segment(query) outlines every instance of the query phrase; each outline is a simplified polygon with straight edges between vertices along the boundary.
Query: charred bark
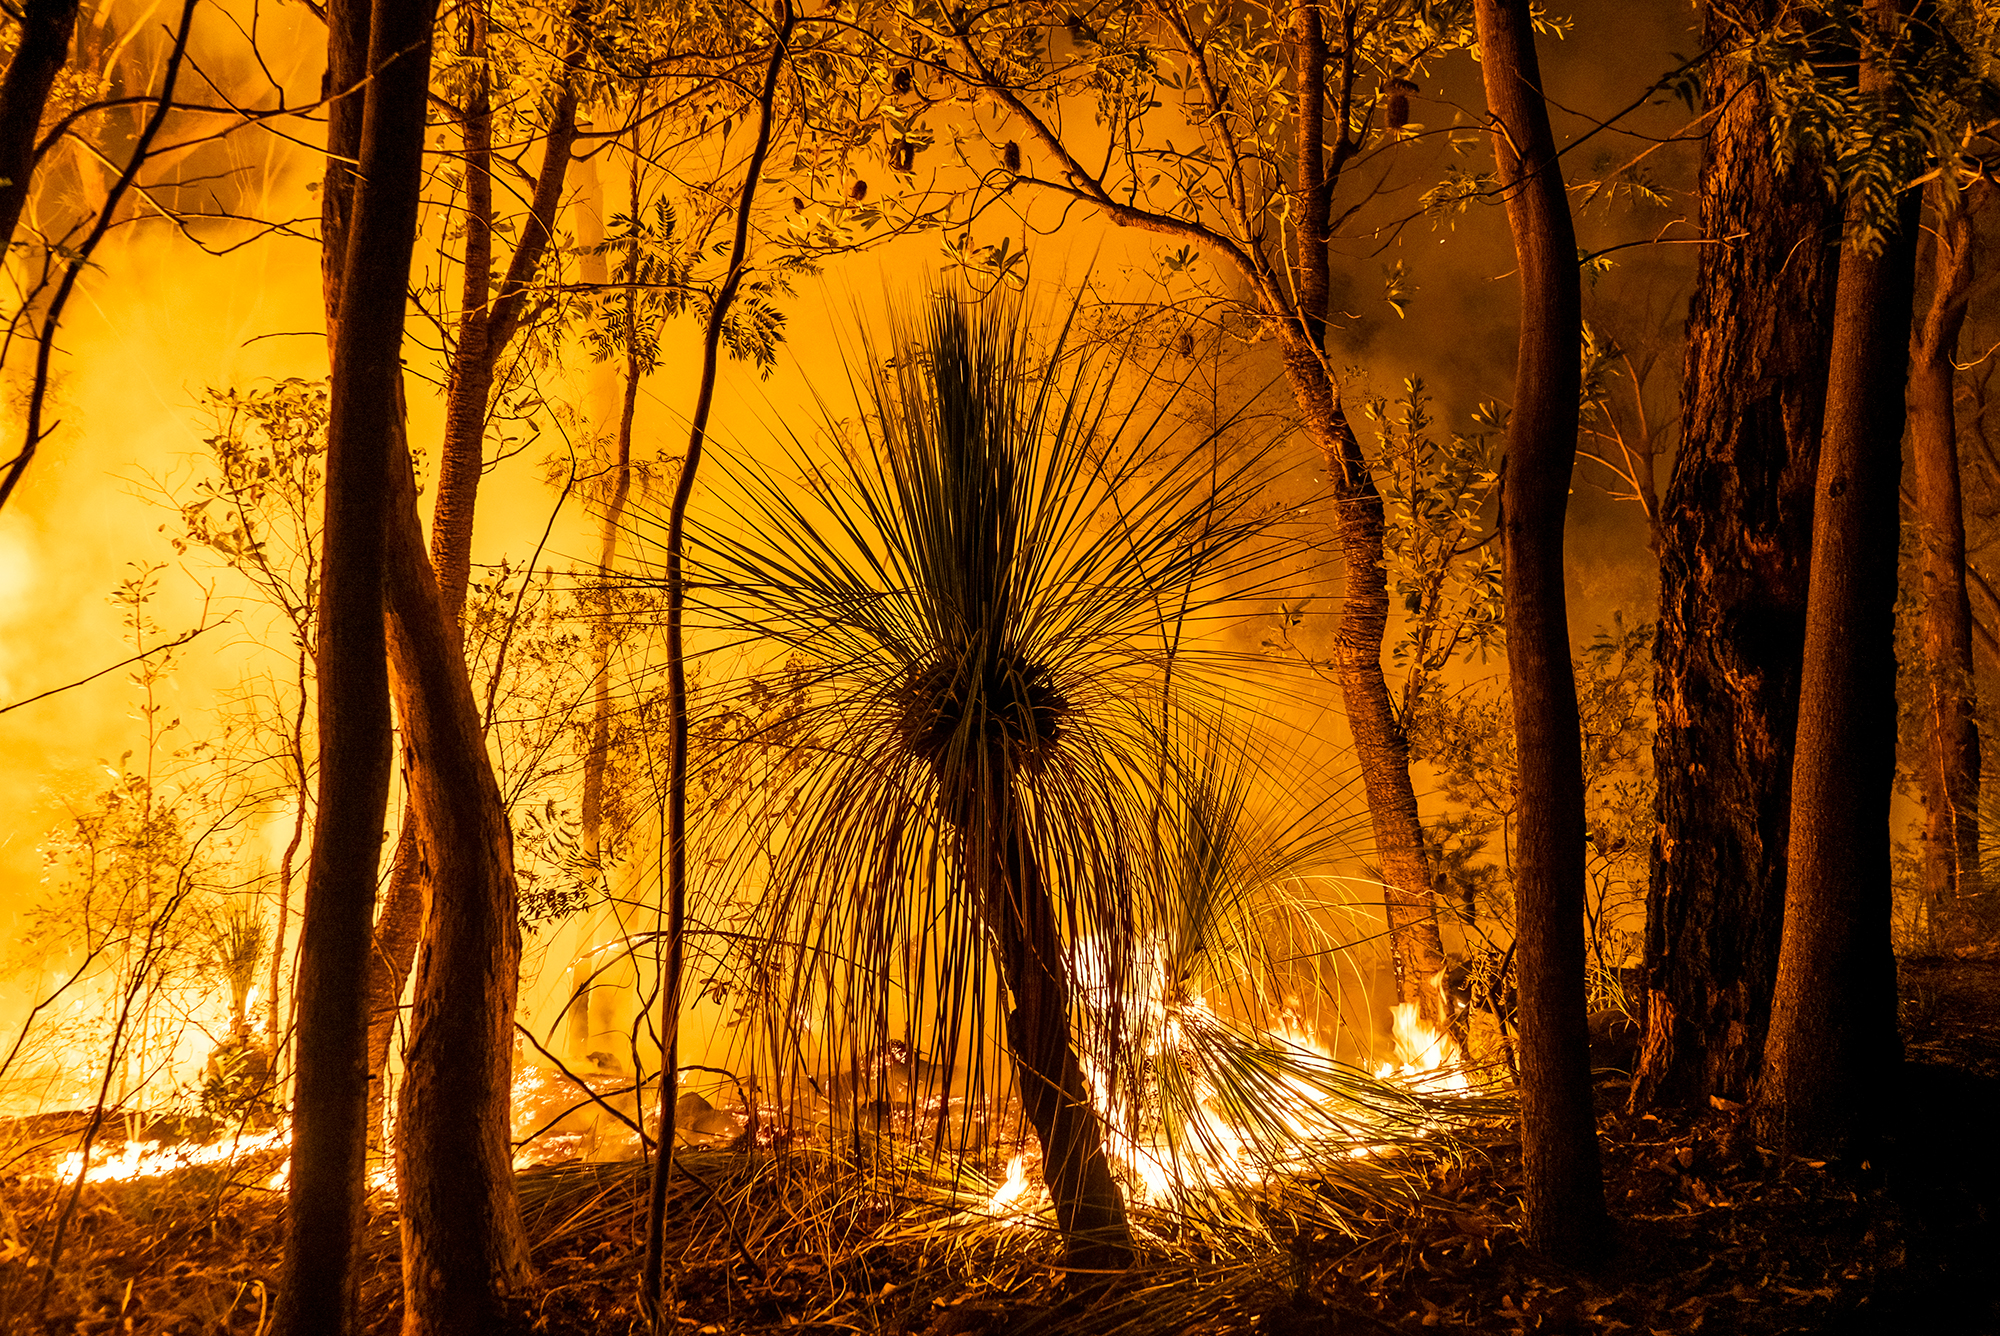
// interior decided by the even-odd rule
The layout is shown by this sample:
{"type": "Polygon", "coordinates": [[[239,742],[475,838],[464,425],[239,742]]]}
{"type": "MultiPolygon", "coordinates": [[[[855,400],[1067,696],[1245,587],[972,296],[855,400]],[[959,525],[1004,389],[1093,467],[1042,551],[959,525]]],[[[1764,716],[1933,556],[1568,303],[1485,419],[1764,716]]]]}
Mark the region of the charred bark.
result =
{"type": "Polygon", "coordinates": [[[333,349],[319,646],[320,786],[298,968],[299,1036],[281,1294],[275,1330],[288,1336],[352,1331],[356,1320],[356,1263],[362,1229],[367,1097],[365,971],[389,775],[391,725],[382,615],[385,556],[382,498],[399,412],[397,392],[406,291],[417,218],[429,60],[430,5],[384,2],[373,16],[337,4],[328,19],[337,44],[367,30],[369,83],[358,157],[367,185],[356,193],[351,232],[344,240],[341,315],[333,349]]]}
{"type": "Polygon", "coordinates": [[[1521,276],[1522,312],[1514,407],[1508,423],[1502,533],[1510,683],[1519,765],[1515,867],[1521,1116],[1526,1240],[1535,1249],[1571,1263],[1593,1262],[1605,1252],[1607,1230],[1589,1070],[1584,937],[1585,822],[1578,711],[1568,629],[1563,558],[1565,518],[1579,425],[1581,314],[1576,241],[1545,104],[1527,0],[1476,0],[1475,11],[1498,173],[1521,276]]]}
{"type": "Polygon", "coordinates": [[[53,85],[67,61],[80,0],[27,0],[21,11],[18,42],[0,89],[0,255],[7,253],[31,188],[41,123],[53,85]]]}
{"type": "MultiPolygon", "coordinates": [[[[1773,1144],[1799,1150],[1833,1150],[1871,1135],[1897,1051],[1894,962],[1889,939],[1890,852],[1888,818],[1895,757],[1894,605],[1897,591],[1898,501],[1919,195],[1909,190],[1877,251],[1849,241],[1842,246],[1823,434],[1815,489],[1812,558],[1793,779],[1782,946],[1757,1102],[1759,1124],[1773,1144]]],[[[1867,12],[1883,47],[1900,40],[1901,5],[1871,0],[1867,12]]],[[[1879,52],[1863,51],[1860,82],[1864,95],[1887,93],[1891,77],[1879,52]]],[[[1848,204],[1848,235],[1862,219],[1859,195],[1848,204]]]]}
{"type": "MultiPolygon", "coordinates": [[[[1701,248],[1688,318],[1681,437],[1661,523],[1661,613],[1656,648],[1657,728],[1654,747],[1658,818],[1646,926],[1646,1030],[1632,1103],[1705,1107],[1710,1096],[1747,1101],[1762,1057],[1782,919],[1792,751],[1804,630],[1814,479],[1824,394],[1838,214],[1812,163],[1802,161],[1782,175],[1771,169],[1770,103],[1761,80],[1737,62],[1719,57],[1708,71],[1707,98],[1720,111],[1704,150],[1700,187],[1701,248]]],[[[1707,40],[1724,46],[1776,17],[1780,0],[1758,1],[1707,14],[1707,40]]]]}
{"type": "Polygon", "coordinates": [[[1060,931],[1024,819],[997,764],[992,788],[962,824],[966,866],[977,881],[976,897],[993,939],[1010,1000],[1004,1027],[1019,1080],[1023,1110],[1043,1150],[1042,1172],[1063,1238],[1067,1265],[1079,1272],[1116,1272],[1130,1265],[1133,1254],[1123,1199],[1105,1156],[1100,1119],[1090,1099],[1072,1037],[1069,1012],[1070,989],[1060,931]]]}
{"type": "Polygon", "coordinates": [[[1955,351],[1968,308],[1975,263],[1972,207],[1990,188],[1981,181],[1962,197],[1952,184],[1935,180],[1928,188],[1935,218],[1931,299],[1912,341],[1908,400],[1919,584],[1920,707],[1909,751],[1917,789],[1925,808],[1920,876],[1933,948],[1948,951],[1969,947],[1993,929],[1985,918],[1979,867],[1979,800],[1981,757],[1975,707],[1971,611],[1966,580],[1966,542],[1955,412],[1955,351]]]}

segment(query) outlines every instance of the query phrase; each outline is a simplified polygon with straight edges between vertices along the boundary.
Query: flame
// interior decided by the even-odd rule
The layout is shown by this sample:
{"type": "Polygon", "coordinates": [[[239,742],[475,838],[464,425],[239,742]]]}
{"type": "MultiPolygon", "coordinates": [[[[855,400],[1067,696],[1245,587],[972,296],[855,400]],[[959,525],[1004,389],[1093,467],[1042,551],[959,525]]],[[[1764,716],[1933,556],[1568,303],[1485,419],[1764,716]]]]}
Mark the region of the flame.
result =
{"type": "Polygon", "coordinates": [[[1471,1089],[1465,1073],[1454,1061],[1454,1046],[1449,1037],[1423,1021],[1418,1003],[1404,1002],[1392,1006],[1392,1034],[1396,1059],[1377,1068],[1376,1075],[1382,1079],[1400,1079],[1423,1093],[1436,1094],[1467,1093],[1471,1089]]]}
{"type": "Polygon", "coordinates": [[[1022,1213],[1016,1204],[1028,1187],[1023,1154],[1017,1152],[1010,1159],[1004,1180],[988,1201],[988,1208],[993,1214],[1016,1218],[1022,1213]]]}
{"type": "MultiPolygon", "coordinates": [[[[203,1144],[169,1144],[156,1141],[129,1141],[115,1150],[92,1149],[88,1177],[97,1181],[123,1181],[159,1176],[192,1166],[222,1164],[258,1151],[288,1146],[290,1130],[283,1127],[203,1144]]],[[[53,1175],[62,1182],[72,1182],[85,1170],[82,1152],[73,1150],[57,1159],[53,1175]]]]}
{"type": "MultiPolygon", "coordinates": [[[[1164,1203],[1189,1192],[1254,1188],[1281,1174],[1307,1172],[1331,1159],[1372,1156],[1383,1136],[1370,1114],[1329,1096],[1340,1061],[1307,1022],[1296,998],[1290,998],[1260,1023],[1225,1017],[1173,970],[1164,942],[1136,953],[1114,987],[1101,955],[1086,946],[1078,951],[1076,976],[1085,1009],[1122,1017],[1123,1042],[1136,1046],[1148,1066],[1173,1064],[1186,1088],[1170,1130],[1131,1101],[1149,1099],[1128,1082],[1115,1082],[1086,1049],[1079,1056],[1091,1098],[1101,1117],[1107,1155],[1134,1203],[1164,1203]],[[1201,1054],[1246,1045],[1269,1056],[1255,1117],[1240,1124],[1242,1095],[1227,1096],[1213,1082],[1201,1054]]],[[[1471,1087],[1450,1038],[1426,1025],[1413,1003],[1394,1008],[1397,1061],[1383,1065],[1375,1075],[1427,1096],[1470,1093],[1471,1087]]]]}

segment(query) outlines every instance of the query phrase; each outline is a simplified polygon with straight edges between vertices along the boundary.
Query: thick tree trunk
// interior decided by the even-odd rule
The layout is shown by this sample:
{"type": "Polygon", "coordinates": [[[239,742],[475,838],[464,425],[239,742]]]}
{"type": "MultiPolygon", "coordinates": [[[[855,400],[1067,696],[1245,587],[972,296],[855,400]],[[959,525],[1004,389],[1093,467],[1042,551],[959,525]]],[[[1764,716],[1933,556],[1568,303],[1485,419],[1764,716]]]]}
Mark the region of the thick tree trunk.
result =
{"type": "Polygon", "coordinates": [[[287,1336],[352,1331],[356,1321],[356,1263],[362,1229],[367,1099],[365,970],[389,774],[391,725],[382,615],[385,570],[382,498],[399,412],[397,393],[405,300],[418,209],[429,60],[430,5],[384,2],[372,17],[337,4],[328,18],[336,45],[366,29],[370,79],[358,160],[367,185],[358,192],[344,252],[341,315],[333,351],[319,644],[320,787],[298,969],[299,1038],[281,1295],[275,1330],[287,1336]]]}
{"type": "Polygon", "coordinates": [[[1979,874],[1979,795],[1981,758],[1975,709],[1971,610],[1967,591],[1965,537],[1954,401],[1956,383],[1955,352],[1969,302],[1975,260],[1972,207],[1989,189],[1982,181],[1964,196],[1942,179],[1928,186],[1935,219],[1931,302],[1912,339],[1909,398],[1918,573],[1922,705],[1909,751],[1917,788],[1925,807],[1921,881],[1933,947],[1947,951],[1969,947],[1981,936],[1982,889],[1979,874]]]}
{"type": "MultiPolygon", "coordinates": [[[[1803,1151],[1835,1149],[1871,1134],[1897,1052],[1894,963],[1889,939],[1890,851],[1888,817],[1895,756],[1893,613],[1897,590],[1898,500],[1919,195],[1910,191],[1882,247],[1872,255],[1848,243],[1841,254],[1823,437],[1817,475],[1810,584],[1793,783],[1783,935],[1770,1029],[1757,1096],[1759,1124],[1775,1145],[1803,1151]]],[[[1872,0],[1867,9],[1884,42],[1894,41],[1901,6],[1872,0]]],[[[1888,88],[1879,55],[1863,51],[1861,81],[1864,94],[1888,88]]],[[[1850,228],[1863,204],[1850,202],[1850,228]]]]}
{"type": "Polygon", "coordinates": [[[42,120],[53,85],[68,58],[79,5],[78,0],[27,0],[21,11],[18,43],[0,88],[0,256],[6,253],[31,189],[35,150],[42,120]]]}
{"type": "Polygon", "coordinates": [[[423,544],[410,459],[406,449],[394,463],[388,523],[391,679],[402,724],[406,781],[433,890],[411,1012],[396,1139],[401,1222],[405,1336],[484,1333],[506,1329],[510,1297],[525,1287],[531,1274],[514,1181],[510,1140],[511,1058],[521,945],[510,833],[455,628],[446,615],[423,544]]]}
{"type": "Polygon", "coordinates": [[[1606,1251],[1607,1231],[1590,1080],[1585,1001],[1584,885],[1585,825],[1578,712],[1567,619],[1563,553],[1566,504],[1575,458],[1580,394],[1581,312],[1575,236],[1546,110],[1526,0],[1476,0],[1475,9],[1486,95],[1494,122],[1495,156],[1521,275],[1522,311],[1515,400],[1508,426],[1502,529],[1508,660],[1519,766],[1515,864],[1521,1116],[1526,1238],[1531,1247],[1571,1263],[1590,1262],[1606,1251]]]}
{"type": "MultiPolygon", "coordinates": [[[[1705,148],[1700,187],[1702,245],[1688,320],[1681,439],[1661,522],[1661,617],[1655,650],[1657,726],[1654,748],[1658,822],[1646,926],[1646,1031],[1632,1103],[1705,1107],[1710,1096],[1747,1101],[1761,1060],[1778,953],[1812,510],[1834,280],[1838,214],[1810,161],[1781,176],[1771,169],[1770,107],[1761,81],[1730,59],[1717,59],[1709,69],[1708,102],[1721,109],[1705,148]]],[[[1706,39],[1723,44],[1752,35],[1711,8],[1706,39]]],[[[1774,18],[1780,0],[1733,7],[1747,24],[1774,18]]]]}

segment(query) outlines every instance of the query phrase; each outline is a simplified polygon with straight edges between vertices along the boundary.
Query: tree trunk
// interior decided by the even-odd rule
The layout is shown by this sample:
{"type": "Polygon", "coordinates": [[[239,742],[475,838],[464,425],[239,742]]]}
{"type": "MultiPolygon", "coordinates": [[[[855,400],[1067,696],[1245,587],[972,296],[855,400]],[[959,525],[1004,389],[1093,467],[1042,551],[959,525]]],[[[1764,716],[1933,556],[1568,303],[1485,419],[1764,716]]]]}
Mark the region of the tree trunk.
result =
{"type": "Polygon", "coordinates": [[[0,90],[0,255],[6,254],[32,186],[35,151],[42,120],[54,82],[67,61],[80,0],[27,0],[21,13],[18,43],[0,90]]]}
{"type": "MultiPolygon", "coordinates": [[[[447,375],[445,421],[430,553],[447,617],[456,624],[462,613],[469,582],[471,543],[478,487],[484,467],[484,430],[499,360],[520,326],[527,293],[550,243],[577,132],[578,82],[593,6],[582,3],[570,14],[570,40],[543,143],[544,154],[518,246],[496,291],[493,286],[491,244],[493,222],[491,116],[485,79],[475,78],[461,125],[465,158],[465,249],[458,340],[447,375]]],[[[483,75],[487,20],[485,0],[469,11],[470,47],[483,75]]]]}
{"type": "MultiPolygon", "coordinates": [[[[625,354],[620,405],[614,433],[611,492],[602,524],[598,576],[609,585],[615,569],[621,529],[632,483],[631,445],[642,366],[637,344],[637,283],[641,249],[636,234],[628,245],[623,324],[625,354]]],[[[593,704],[579,812],[582,847],[600,878],[604,877],[602,824],[604,787],[609,760],[612,707],[609,667],[614,638],[609,598],[598,609],[592,640],[593,704]]],[[[585,257],[583,282],[605,284],[608,278],[602,255],[585,257]]],[[[629,216],[637,220],[641,208],[638,157],[635,153],[629,216]]]]}
{"type": "Polygon", "coordinates": [[[1965,534],[1955,416],[1955,351],[1968,306],[1975,261],[1972,209],[1988,188],[1980,181],[1963,197],[1953,184],[1939,179],[1928,187],[1935,215],[1933,284],[1930,305],[1912,340],[1909,398],[1919,589],[1921,708],[1910,750],[1917,788],[1926,809],[1920,878],[1934,948],[1947,951],[1971,946],[1980,936],[1979,822],[1980,750],[1975,709],[1971,616],[1966,577],[1965,534]]]}
{"type": "Polygon", "coordinates": [[[316,679],[310,653],[301,646],[296,661],[297,708],[288,740],[298,784],[293,794],[296,805],[293,830],[279,861],[278,909],[272,939],[267,985],[268,1006],[264,1045],[270,1057],[270,1079],[275,1090],[282,1079],[278,1061],[282,1038],[287,1030],[280,1003],[283,962],[298,852],[305,839],[309,798],[306,756],[306,713],[311,695],[311,683],[316,679]]]}
{"type": "Polygon", "coordinates": [[[1383,501],[1324,360],[1329,297],[1327,233],[1334,185],[1353,146],[1342,126],[1329,163],[1325,150],[1328,48],[1321,7],[1295,0],[1292,13],[1299,106],[1295,135],[1298,148],[1296,188],[1302,205],[1293,264],[1298,284],[1298,321],[1285,338],[1287,376],[1335,486],[1335,524],[1346,576],[1332,662],[1360,764],[1385,901],[1398,1001],[1415,1001],[1427,1027],[1464,1047],[1445,996],[1446,965],[1404,729],[1396,714],[1380,659],[1388,614],[1383,501]]]}
{"type": "MultiPolygon", "coordinates": [[[[1845,243],[1841,253],[1824,429],[1817,476],[1809,595],[1793,782],[1783,933],[1770,1030],[1757,1097],[1759,1124],[1774,1145],[1804,1151],[1837,1149],[1871,1133],[1897,1050],[1894,969],[1889,938],[1890,882],[1889,803],[1895,756],[1894,605],[1897,591],[1898,499],[1919,195],[1910,190],[1876,254],[1845,243]]],[[[1868,15],[1884,43],[1897,41],[1901,6],[1870,0],[1868,15]]],[[[1891,83],[1879,53],[1863,50],[1862,93],[1881,95],[1891,83]]],[[[1865,207],[1857,198],[1848,205],[1851,229],[1865,207]]]]}
{"type": "Polygon", "coordinates": [[[961,840],[961,861],[974,901],[990,933],[1011,1004],[1006,1011],[1005,1032],[1018,1077],[1023,1110],[1043,1150],[1042,1170],[1064,1242],[1067,1265],[1080,1271],[1101,1272],[1123,1270],[1133,1258],[1123,1199],[1104,1153],[1101,1121],[1091,1100],[1073,1043],[1069,1013],[1070,983],[1063,962],[1068,959],[1041,869],[1001,757],[991,757],[975,778],[970,765],[953,778],[973,788],[958,801],[954,822],[961,840]]]}
{"type": "Polygon", "coordinates": [[[366,982],[368,1016],[369,1134],[372,1149],[380,1153],[388,1152],[387,1097],[388,1065],[404,988],[412,968],[423,927],[427,882],[414,814],[406,812],[395,850],[389,880],[375,925],[366,982]]]}
{"type": "Polygon", "coordinates": [[[514,1182],[510,1136],[511,1058],[521,945],[510,833],[455,628],[447,617],[422,540],[412,467],[406,448],[393,463],[388,523],[391,680],[403,729],[405,776],[432,887],[432,902],[417,968],[396,1137],[401,1222],[405,1336],[484,1333],[506,1329],[508,1298],[528,1283],[530,1268],[514,1182]]]}
{"type": "Polygon", "coordinates": [[[1297,152],[1296,216],[1259,216],[1243,191],[1233,188],[1228,202],[1239,236],[1120,200],[1065,145],[1059,132],[981,61],[966,35],[958,39],[969,83],[998,100],[1063,167],[1066,197],[1086,199],[1115,222],[1198,244],[1253,291],[1258,312],[1281,345],[1287,377],[1306,430],[1323,455],[1334,487],[1334,521],[1346,571],[1333,663],[1363,775],[1401,998],[1417,1000],[1424,1021],[1437,1033],[1450,1033],[1441,939],[1418,807],[1408,768],[1408,746],[1380,665],[1387,608],[1382,499],[1341,405],[1340,390],[1328,369],[1324,339],[1329,314],[1329,236],[1324,226],[1342,169],[1362,145],[1351,135],[1356,43],[1351,17],[1332,48],[1324,33],[1326,7],[1294,0],[1291,11],[1298,110],[1291,128],[1297,152]],[[1274,233],[1296,250],[1273,263],[1264,248],[1274,233]],[[1328,118],[1327,102],[1335,102],[1341,113],[1328,118]],[[1336,78],[1320,69],[1337,60],[1336,78]]]}
{"type": "Polygon", "coordinates": [[[686,515],[702,457],[718,370],[723,323],[748,267],[752,210],[773,133],[778,85],[797,18],[793,0],[781,0],[761,87],[756,139],[745,167],[729,252],[728,269],[716,292],[704,330],[702,365],[687,443],[670,505],[665,534],[665,621],[669,727],[667,786],[664,805],[666,952],[661,989],[663,1063],[658,1087],[659,1143],[649,1186],[646,1243],[641,1265],[640,1298],[642,1310],[658,1330],[666,1325],[663,1290],[667,1193],[675,1146],[680,1018],[682,1009],[686,909],[688,897],[686,803],[689,766],[690,717],[683,628],[685,590],[682,565],[686,515]]]}
{"type": "Polygon", "coordinates": [[[1294,330],[1287,341],[1284,365],[1309,433],[1321,449],[1334,485],[1335,526],[1346,572],[1332,662],[1361,771],[1397,970],[1399,1000],[1416,1000],[1424,1022],[1437,1034],[1450,1034],[1450,1010],[1443,999],[1445,962],[1414,787],[1410,777],[1408,741],[1394,708],[1381,661],[1388,611],[1383,500],[1319,351],[1294,330]]]}
{"type": "MultiPolygon", "coordinates": [[[[498,361],[518,328],[527,287],[545,256],[576,136],[577,84],[582,56],[581,40],[594,8],[586,2],[572,11],[571,41],[545,140],[545,151],[521,238],[496,295],[492,283],[491,115],[485,78],[474,79],[460,126],[466,163],[465,244],[458,337],[447,373],[445,431],[433,517],[430,559],[436,572],[434,585],[453,630],[454,654],[462,654],[460,620],[467,593],[477,490],[484,466],[484,429],[498,361]]],[[[375,930],[378,947],[370,959],[370,1049],[377,1136],[386,1095],[387,1063],[397,1017],[432,896],[408,878],[435,874],[436,859],[414,858],[400,881],[401,851],[414,834],[408,828],[398,842],[399,860],[375,930]]],[[[483,2],[468,9],[468,50],[484,75],[488,9],[483,2]]],[[[405,826],[416,820],[414,799],[405,826]]]]}
{"type": "MultiPolygon", "coordinates": [[[[1632,1103],[1705,1107],[1710,1096],[1747,1101],[1762,1058],[1783,908],[1791,762],[1804,629],[1812,499],[1824,391],[1838,214],[1809,160],[1782,176],[1771,170],[1770,107],[1761,79],[1720,57],[1709,67],[1708,103],[1721,109],[1705,147],[1700,186],[1702,245],[1688,318],[1681,437],[1661,523],[1661,616],[1655,650],[1657,819],[1646,927],[1646,1031],[1632,1103]]],[[[1711,8],[1706,40],[1719,45],[1751,35],[1711,8]]],[[[1741,19],[1752,27],[1775,18],[1780,0],[1754,0],[1741,19]]]]}
{"type": "Polygon", "coordinates": [[[1584,887],[1585,829],[1579,722],[1566,610],[1563,556],[1565,513],[1576,449],[1580,392],[1581,316],[1576,241],[1547,114],[1526,0],[1477,0],[1475,11],[1486,95],[1494,122],[1495,156],[1521,275],[1521,333],[1501,506],[1508,659],[1519,765],[1515,867],[1521,1116],[1526,1240],[1532,1247],[1568,1263],[1587,1263],[1603,1255],[1608,1235],[1592,1102],[1585,1003],[1584,887]]]}
{"type": "Polygon", "coordinates": [[[374,16],[337,3],[328,17],[334,47],[368,31],[368,91],[358,157],[366,185],[355,195],[351,234],[344,239],[341,315],[333,349],[319,643],[320,789],[302,931],[297,990],[299,1029],[292,1160],[287,1194],[285,1248],[276,1331],[288,1336],[353,1331],[357,1319],[357,1258],[362,1231],[367,1099],[365,971],[389,775],[391,725],[382,614],[385,569],[382,497],[399,413],[397,393],[405,300],[418,211],[429,60],[430,6],[384,2],[374,16]]]}

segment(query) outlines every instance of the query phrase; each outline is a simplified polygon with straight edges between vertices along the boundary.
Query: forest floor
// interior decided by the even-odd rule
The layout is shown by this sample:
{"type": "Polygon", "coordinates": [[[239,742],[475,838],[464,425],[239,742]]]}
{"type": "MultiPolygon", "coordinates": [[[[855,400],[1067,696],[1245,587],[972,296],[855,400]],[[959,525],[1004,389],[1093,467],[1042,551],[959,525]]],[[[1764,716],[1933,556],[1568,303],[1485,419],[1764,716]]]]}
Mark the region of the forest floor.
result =
{"type": "MultiPolygon", "coordinates": [[[[856,1192],[716,1151],[690,1153],[670,1204],[671,1329],[679,1333],[873,1332],[928,1336],[1011,1336],[1015,1333],[1270,1333],[1285,1336],[1391,1333],[2000,1333],[2000,965],[1906,961],[1902,973],[1906,1052],[1890,1135],[1862,1161],[1827,1163],[1775,1156],[1756,1146],[1741,1115],[1723,1110],[1690,1121],[1626,1114],[1622,1082],[1599,1085],[1600,1125],[1614,1248],[1606,1266],[1584,1275],[1542,1262],[1521,1245],[1518,1145],[1500,1124],[1410,1172],[1423,1186],[1406,1208],[1366,1210],[1354,1236],[1307,1233],[1285,1248],[1230,1259],[1182,1242],[1097,1288],[1066,1285],[1047,1237],[915,1208],[885,1179],[856,1192]]],[[[0,1332],[264,1333],[277,1266],[282,1193],[266,1186],[275,1151],[231,1169],[189,1168],[161,1178],[86,1185],[66,1229],[61,1271],[50,1285],[45,1258],[68,1191],[13,1169],[0,1181],[0,1332]]],[[[644,1230],[644,1176],[632,1165],[569,1165],[524,1172],[521,1195],[540,1280],[520,1311],[522,1331],[591,1334],[645,1331],[633,1300],[644,1230]]],[[[361,1297],[369,1333],[395,1333],[401,1321],[393,1200],[375,1195],[361,1297]]]]}

